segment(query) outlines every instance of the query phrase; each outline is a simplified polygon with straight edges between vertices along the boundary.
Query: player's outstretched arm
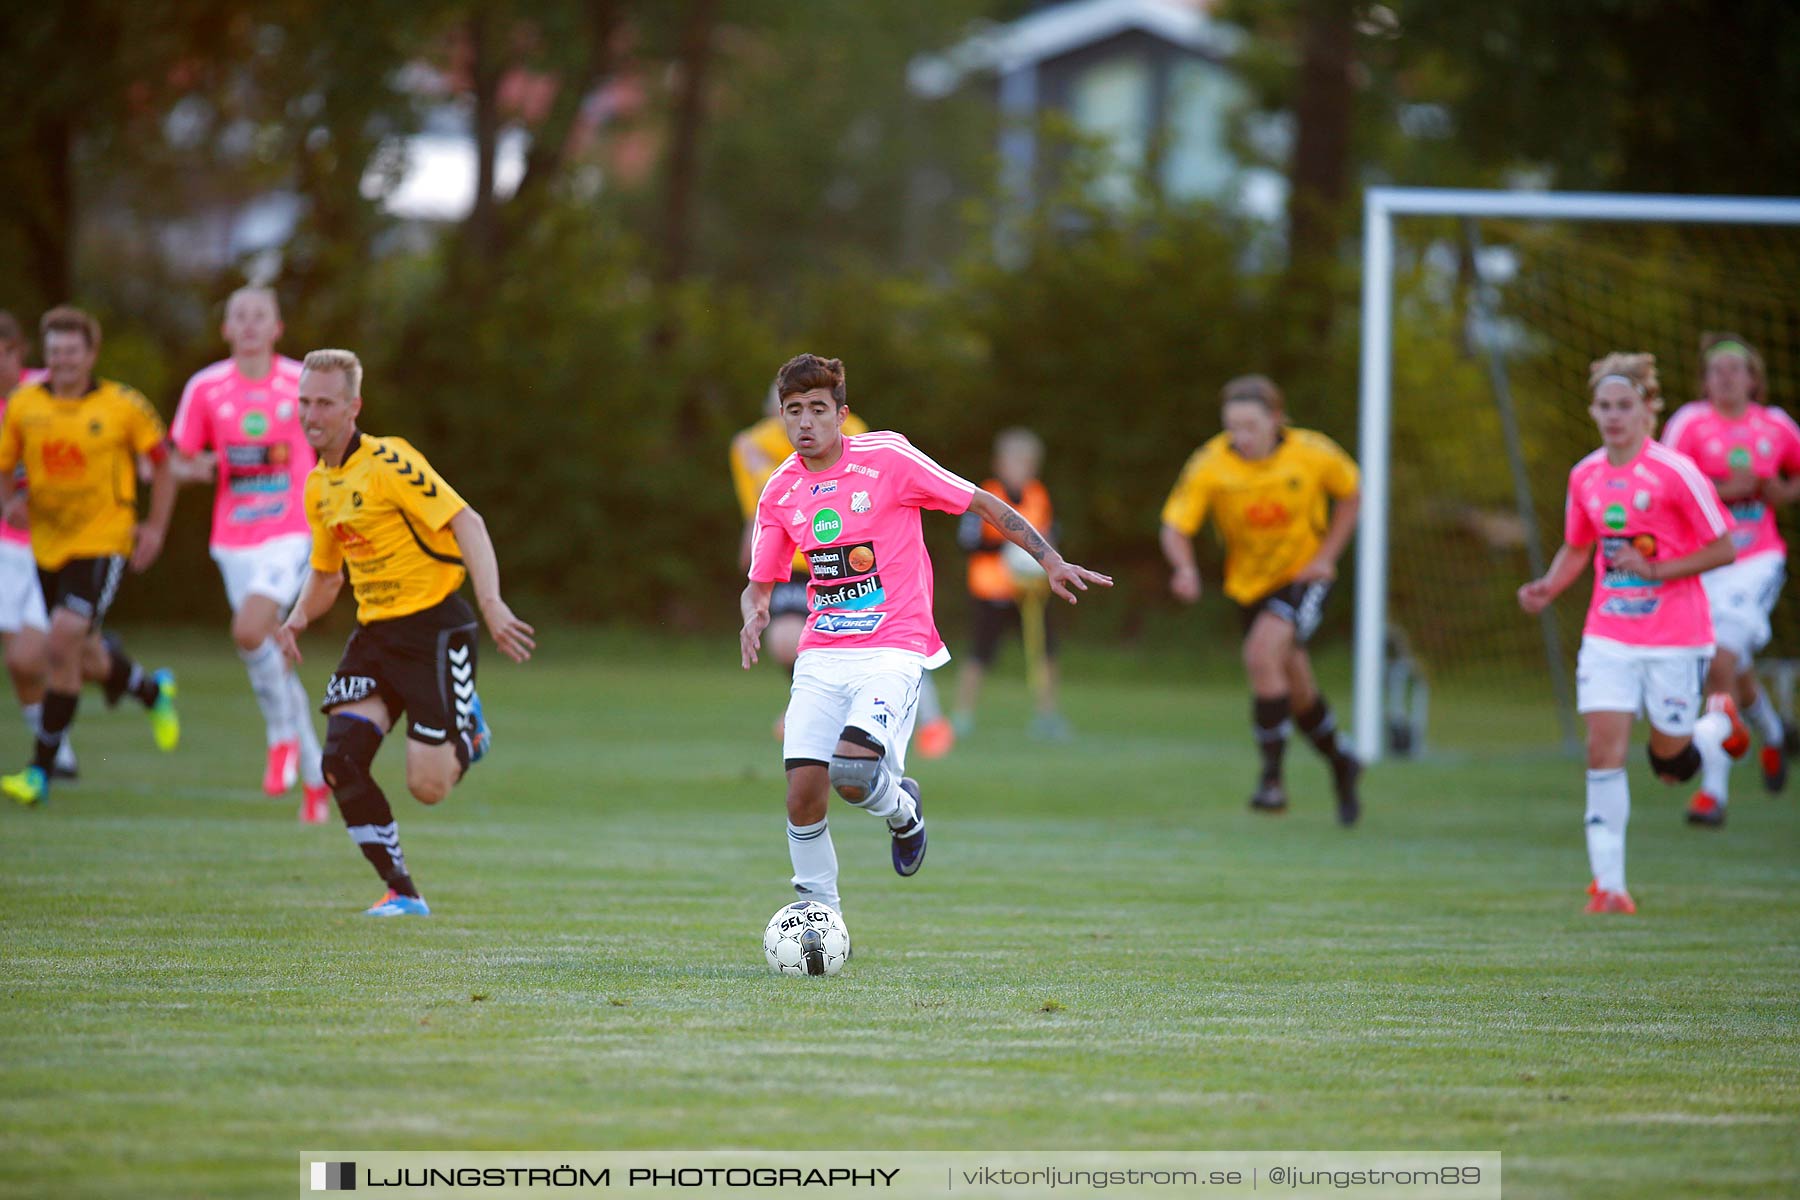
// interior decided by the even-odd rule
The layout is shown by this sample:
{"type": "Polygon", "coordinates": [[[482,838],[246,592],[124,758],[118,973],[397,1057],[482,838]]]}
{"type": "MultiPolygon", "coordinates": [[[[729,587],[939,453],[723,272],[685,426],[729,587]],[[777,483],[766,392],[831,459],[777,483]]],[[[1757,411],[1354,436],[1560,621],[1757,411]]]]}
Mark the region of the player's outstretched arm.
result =
{"type": "Polygon", "coordinates": [[[321,571],[311,567],[299,597],[285,622],[278,626],[274,634],[277,644],[287,661],[297,665],[303,660],[297,646],[297,636],[307,628],[311,622],[329,611],[336,599],[344,581],[341,573],[321,571]]]}
{"type": "Polygon", "coordinates": [[[1161,525],[1159,535],[1162,552],[1171,569],[1170,588],[1172,594],[1183,603],[1192,604],[1199,600],[1203,589],[1190,537],[1166,522],[1161,525]]]}
{"type": "Polygon", "coordinates": [[[1650,560],[1628,543],[1609,557],[1609,564],[1616,569],[1653,581],[1675,580],[1703,573],[1731,563],[1736,559],[1736,549],[1728,534],[1722,534],[1711,542],[1688,554],[1669,560],[1650,560]]]}
{"type": "Polygon", "coordinates": [[[180,485],[209,484],[215,481],[217,470],[217,461],[213,452],[205,451],[190,455],[176,451],[173,455],[173,473],[176,483],[180,485]]]}
{"type": "Polygon", "coordinates": [[[1586,567],[1591,546],[1577,547],[1565,542],[1559,549],[1548,569],[1541,578],[1527,582],[1518,589],[1517,597],[1523,610],[1531,614],[1538,614],[1579,577],[1586,567]]]}
{"type": "Polygon", "coordinates": [[[748,670],[758,661],[761,637],[770,620],[770,606],[774,583],[765,581],[751,581],[740,597],[740,607],[744,623],[740,633],[740,647],[742,668],[748,670]]]}
{"type": "Polygon", "coordinates": [[[1306,583],[1334,581],[1337,577],[1337,563],[1355,529],[1360,511],[1360,492],[1353,492],[1335,501],[1329,527],[1314,558],[1295,575],[1296,582],[1306,583]]]}
{"type": "Polygon", "coordinates": [[[135,543],[130,562],[133,571],[141,573],[149,568],[160,554],[173,513],[177,485],[172,464],[167,452],[148,455],[151,466],[151,492],[148,517],[137,529],[135,543]]]}
{"type": "Polygon", "coordinates": [[[1072,589],[1086,591],[1090,583],[1110,587],[1113,582],[1110,577],[1067,562],[1030,523],[1004,500],[987,491],[979,489],[973,493],[968,511],[977,513],[1000,531],[1003,536],[1026,551],[1043,568],[1052,592],[1072,604],[1078,603],[1072,589]]]}
{"type": "Polygon", "coordinates": [[[523,663],[529,660],[535,647],[534,629],[516,616],[502,598],[496,554],[484,521],[474,509],[465,506],[452,517],[449,523],[474,586],[479,609],[497,646],[515,663],[523,663]]]}

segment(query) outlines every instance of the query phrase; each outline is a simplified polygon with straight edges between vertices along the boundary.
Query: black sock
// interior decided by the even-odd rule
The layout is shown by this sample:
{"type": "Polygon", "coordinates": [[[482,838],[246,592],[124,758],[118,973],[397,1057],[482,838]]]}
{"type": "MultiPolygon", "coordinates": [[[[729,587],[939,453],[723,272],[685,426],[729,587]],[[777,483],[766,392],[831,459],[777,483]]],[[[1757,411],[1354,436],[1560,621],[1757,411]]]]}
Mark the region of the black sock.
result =
{"type": "Polygon", "coordinates": [[[64,739],[66,731],[73,721],[79,700],[78,694],[53,691],[46,691],[42,709],[41,730],[34,742],[33,765],[38,767],[48,776],[53,770],[56,757],[64,739]]]}
{"type": "Polygon", "coordinates": [[[111,663],[108,675],[102,686],[109,706],[115,705],[124,695],[131,694],[146,707],[152,707],[159,697],[160,687],[154,678],[143,670],[116,641],[108,645],[111,663]]]}
{"type": "Polygon", "coordinates": [[[1296,716],[1295,723],[1316,749],[1337,769],[1352,759],[1344,745],[1332,711],[1322,694],[1317,698],[1313,707],[1307,711],[1296,716]]]}
{"type": "Polygon", "coordinates": [[[383,791],[371,778],[364,775],[345,786],[340,780],[331,780],[340,811],[352,840],[387,886],[402,895],[417,897],[419,893],[409,875],[397,831],[397,825],[383,791]]]}
{"type": "Polygon", "coordinates": [[[1280,782],[1282,766],[1289,729],[1290,701],[1286,695],[1272,698],[1253,698],[1253,725],[1263,762],[1262,780],[1264,784],[1280,782]]]}

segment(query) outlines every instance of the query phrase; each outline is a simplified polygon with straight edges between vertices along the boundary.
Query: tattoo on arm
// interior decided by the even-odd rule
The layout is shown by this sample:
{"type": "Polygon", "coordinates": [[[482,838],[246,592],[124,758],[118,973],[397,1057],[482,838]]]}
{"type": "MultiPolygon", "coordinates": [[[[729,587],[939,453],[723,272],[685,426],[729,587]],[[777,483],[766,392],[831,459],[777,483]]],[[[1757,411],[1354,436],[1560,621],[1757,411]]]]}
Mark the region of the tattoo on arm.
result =
{"type": "Polygon", "coordinates": [[[1039,533],[1015,511],[1009,509],[1001,519],[1000,528],[1005,532],[1025,534],[1021,543],[1034,559],[1041,562],[1051,548],[1039,533]]]}

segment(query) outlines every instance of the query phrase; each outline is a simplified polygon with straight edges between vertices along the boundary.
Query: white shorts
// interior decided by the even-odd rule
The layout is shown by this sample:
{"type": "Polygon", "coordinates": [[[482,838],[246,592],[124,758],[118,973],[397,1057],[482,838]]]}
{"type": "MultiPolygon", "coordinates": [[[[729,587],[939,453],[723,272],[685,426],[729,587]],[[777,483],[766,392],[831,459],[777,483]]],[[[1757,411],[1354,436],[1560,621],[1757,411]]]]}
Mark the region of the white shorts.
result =
{"type": "Polygon", "coordinates": [[[49,623],[35,559],[29,545],[0,540],[0,633],[13,634],[25,628],[47,631],[49,623]]]}
{"type": "Polygon", "coordinates": [[[275,601],[285,611],[296,601],[307,574],[311,547],[310,534],[296,533],[276,537],[254,546],[238,548],[212,547],[211,554],[221,572],[231,609],[235,614],[250,595],[263,596],[275,601]]]}
{"type": "Polygon", "coordinates": [[[1701,711],[1705,676],[1712,656],[1710,649],[1651,647],[1633,647],[1604,639],[1584,638],[1577,659],[1577,708],[1582,713],[1599,711],[1643,714],[1658,731],[1677,736],[1691,735],[1701,711]]]}
{"type": "Polygon", "coordinates": [[[785,719],[783,759],[806,759],[829,763],[845,726],[862,728],[885,746],[885,759],[896,775],[903,773],[906,750],[914,726],[925,660],[920,654],[896,649],[854,650],[812,650],[801,653],[796,661],[791,696],[785,719]]]}
{"type": "Polygon", "coordinates": [[[1701,580],[1711,608],[1716,642],[1719,648],[1734,655],[1742,666],[1749,666],[1754,654],[1764,648],[1771,639],[1770,617],[1785,582],[1785,557],[1778,553],[1766,553],[1721,567],[1702,575],[1701,580]]]}

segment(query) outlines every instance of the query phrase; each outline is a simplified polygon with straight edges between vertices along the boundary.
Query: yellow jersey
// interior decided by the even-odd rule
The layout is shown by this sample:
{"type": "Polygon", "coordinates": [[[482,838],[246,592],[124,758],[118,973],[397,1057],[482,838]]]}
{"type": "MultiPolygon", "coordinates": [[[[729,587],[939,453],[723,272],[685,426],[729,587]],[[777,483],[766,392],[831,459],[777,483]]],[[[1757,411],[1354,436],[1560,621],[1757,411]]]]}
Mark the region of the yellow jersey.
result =
{"type": "Polygon", "coordinates": [[[22,466],[26,477],[30,530],[34,559],[43,570],[57,570],[72,559],[131,554],[137,522],[137,456],[157,450],[167,435],[161,419],[142,394],[126,385],[96,378],[90,391],[80,398],[55,398],[44,381],[22,386],[11,395],[0,430],[0,474],[22,466]]]}
{"type": "Polygon", "coordinates": [[[1252,462],[1239,455],[1224,432],[1211,438],[1189,458],[1165,504],[1161,521],[1187,536],[1194,536],[1210,513],[1226,549],[1224,592],[1240,604],[1249,605],[1288,583],[1316,555],[1328,525],[1328,499],[1339,500],[1358,492],[1360,476],[1356,462],[1329,437],[1306,429],[1286,429],[1272,455],[1252,462]]]}
{"type": "MultiPolygon", "coordinates": [[[[778,465],[794,452],[781,417],[774,414],[735,434],[730,447],[730,465],[734,487],[744,521],[754,519],[762,489],[778,465]]],[[[867,423],[853,413],[848,413],[841,432],[846,436],[869,432],[867,423]]],[[[810,570],[805,554],[796,551],[794,570],[804,572],[810,570]]]]}
{"type": "Polygon", "coordinates": [[[305,479],[305,510],[312,534],[311,567],[327,574],[347,566],[360,623],[392,619],[421,611],[442,602],[459,588],[466,574],[449,521],[468,505],[404,439],[354,433],[341,466],[330,467],[321,458],[305,479]]]}

